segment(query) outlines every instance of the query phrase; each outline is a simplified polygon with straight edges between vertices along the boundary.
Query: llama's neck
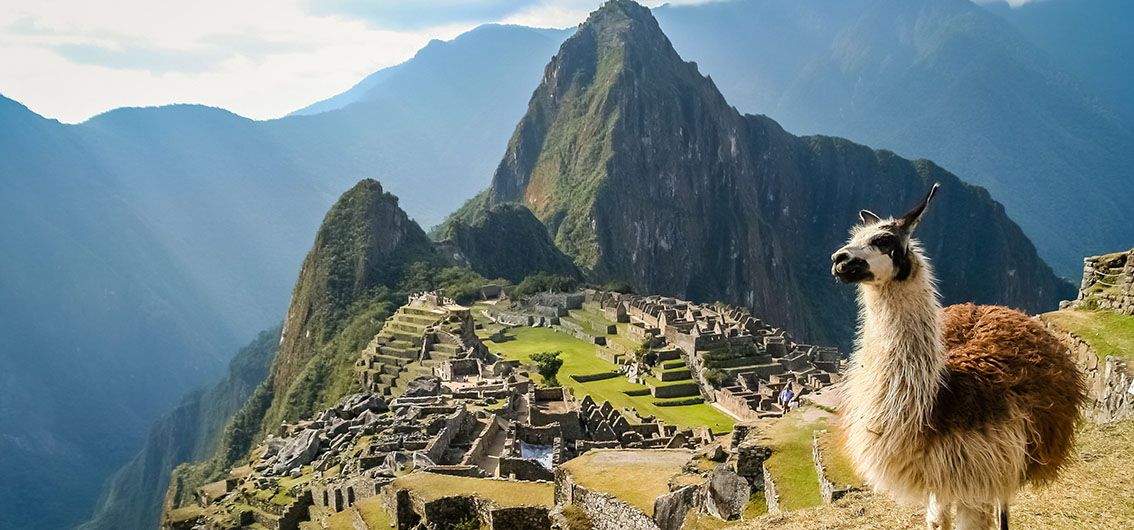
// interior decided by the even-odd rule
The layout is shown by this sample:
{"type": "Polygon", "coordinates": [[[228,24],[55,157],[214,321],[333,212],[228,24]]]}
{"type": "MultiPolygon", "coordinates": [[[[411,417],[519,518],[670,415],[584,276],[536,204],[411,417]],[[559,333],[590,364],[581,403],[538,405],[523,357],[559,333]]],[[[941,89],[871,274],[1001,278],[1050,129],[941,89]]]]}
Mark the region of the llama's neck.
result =
{"type": "Polygon", "coordinates": [[[856,407],[872,429],[881,432],[899,430],[912,434],[922,431],[929,423],[945,371],[945,354],[941,337],[941,308],[932,271],[927,260],[915,253],[913,270],[909,278],[903,281],[892,281],[882,285],[862,285],[859,294],[861,325],[854,377],[854,397],[862,406],[856,407]]]}

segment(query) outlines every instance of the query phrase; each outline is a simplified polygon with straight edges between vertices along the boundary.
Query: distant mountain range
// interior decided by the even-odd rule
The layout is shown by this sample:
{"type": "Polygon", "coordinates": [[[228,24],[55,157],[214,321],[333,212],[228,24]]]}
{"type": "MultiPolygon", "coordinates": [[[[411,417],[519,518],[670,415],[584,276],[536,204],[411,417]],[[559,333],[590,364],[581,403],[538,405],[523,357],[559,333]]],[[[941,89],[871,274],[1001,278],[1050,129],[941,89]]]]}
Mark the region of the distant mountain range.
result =
{"type": "MultiPolygon", "coordinates": [[[[12,478],[0,486],[0,499],[38,499],[0,510],[0,527],[53,528],[74,524],[90,510],[102,480],[141,444],[146,424],[191,389],[216,377],[237,347],[280,319],[297,269],[322,214],[340,192],[365,176],[377,178],[426,229],[487,186],[547,62],[572,31],[489,25],[447,42],[432,42],[407,63],[377,72],[351,89],[277,120],[255,122],[218,109],[187,105],[114,110],[78,125],[61,125],[0,96],[0,245],[1,282],[0,359],[9,369],[0,374],[0,432],[17,434],[0,439],[12,478]]],[[[930,158],[967,182],[986,186],[1061,275],[1076,276],[1080,256],[1129,245],[1132,232],[1122,222],[1132,210],[1130,164],[1134,146],[1122,95],[1131,69],[1120,60],[1129,40],[1105,21],[1123,15],[1121,3],[1086,2],[1111,46],[1051,30],[1071,14],[1066,1],[1035,2],[1017,10],[983,9],[963,0],[849,0],[845,2],[740,0],[654,10],[680,55],[695,62],[739,111],[766,114],[796,133],[838,134],[907,156],[930,158]],[[1027,18],[1042,8],[1054,14],[1027,18]]],[[[993,204],[966,191],[964,206],[993,204]]],[[[861,149],[832,139],[833,152],[861,149]]],[[[761,119],[745,119],[746,127],[773,127],[761,119]]],[[[918,179],[941,170],[918,165],[918,179]]],[[[824,198],[799,193],[792,202],[824,198]]],[[[862,190],[856,200],[884,196],[862,190]]],[[[719,285],[705,291],[728,293],[719,285]]]]}

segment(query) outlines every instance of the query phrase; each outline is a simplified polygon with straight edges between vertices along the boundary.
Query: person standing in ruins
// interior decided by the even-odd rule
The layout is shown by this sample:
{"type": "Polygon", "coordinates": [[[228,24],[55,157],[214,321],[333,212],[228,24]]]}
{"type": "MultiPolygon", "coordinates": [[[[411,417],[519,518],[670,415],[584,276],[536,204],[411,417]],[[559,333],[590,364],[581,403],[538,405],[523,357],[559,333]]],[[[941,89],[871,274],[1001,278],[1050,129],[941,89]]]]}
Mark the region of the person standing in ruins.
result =
{"type": "Polygon", "coordinates": [[[779,400],[782,406],[785,413],[789,411],[789,407],[790,403],[794,396],[793,392],[791,388],[791,384],[789,382],[784,388],[781,392],[779,396],[779,400]]]}

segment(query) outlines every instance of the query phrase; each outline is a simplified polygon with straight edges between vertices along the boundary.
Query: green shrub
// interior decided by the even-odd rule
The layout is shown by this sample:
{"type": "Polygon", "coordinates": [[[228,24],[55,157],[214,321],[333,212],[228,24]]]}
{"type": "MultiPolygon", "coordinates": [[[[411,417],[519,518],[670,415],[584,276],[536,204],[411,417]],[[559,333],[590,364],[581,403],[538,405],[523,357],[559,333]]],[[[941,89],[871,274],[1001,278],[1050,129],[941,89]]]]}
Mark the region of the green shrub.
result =
{"type": "Polygon", "coordinates": [[[715,388],[720,388],[726,385],[729,378],[726,373],[713,368],[710,368],[703,371],[703,376],[708,383],[715,388]]]}
{"type": "Polygon", "coordinates": [[[670,400],[661,400],[653,401],[654,406],[665,407],[680,406],[701,404],[704,403],[704,399],[699,396],[692,396],[692,397],[669,399],[670,400]]]}
{"type": "Polygon", "coordinates": [[[558,386],[557,374],[564,361],[559,357],[561,352],[558,351],[554,352],[543,352],[532,354],[529,356],[532,361],[536,363],[536,368],[543,380],[544,386],[558,386]]]}
{"type": "Polygon", "coordinates": [[[571,277],[540,272],[527,277],[520,283],[515,292],[515,296],[528,296],[544,292],[570,292],[575,290],[578,284],[577,280],[571,277]]]}

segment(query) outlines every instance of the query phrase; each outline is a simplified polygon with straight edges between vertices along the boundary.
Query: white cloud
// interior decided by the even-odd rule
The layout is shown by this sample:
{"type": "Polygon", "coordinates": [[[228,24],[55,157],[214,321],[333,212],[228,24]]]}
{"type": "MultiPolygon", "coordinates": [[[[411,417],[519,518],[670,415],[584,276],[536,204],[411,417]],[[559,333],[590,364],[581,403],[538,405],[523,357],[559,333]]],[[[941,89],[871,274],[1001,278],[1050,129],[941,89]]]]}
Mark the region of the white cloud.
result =
{"type": "Polygon", "coordinates": [[[219,106],[256,119],[275,117],[345,89],[373,71],[405,60],[432,38],[449,39],[470,28],[471,24],[452,24],[411,31],[378,30],[361,20],[309,14],[299,0],[265,0],[174,2],[166,0],[117,0],[113,2],[30,0],[24,5],[0,11],[0,92],[47,116],[74,123],[115,107],[163,104],[181,102],[219,106]]]}
{"type": "MultiPolygon", "coordinates": [[[[336,0],[329,5],[322,0],[199,0],[192,2],[165,0],[24,0],[0,11],[0,94],[19,101],[44,116],[75,123],[116,107],[193,103],[221,107],[254,119],[273,118],[344,90],[379,68],[403,62],[432,38],[450,39],[481,22],[497,21],[544,27],[571,27],[582,21],[603,0],[422,0],[423,4],[385,0],[336,0]]],[[[707,0],[679,0],[671,3],[701,3],[707,0]]],[[[652,7],[664,2],[655,0],[642,2],[652,7]]]]}

